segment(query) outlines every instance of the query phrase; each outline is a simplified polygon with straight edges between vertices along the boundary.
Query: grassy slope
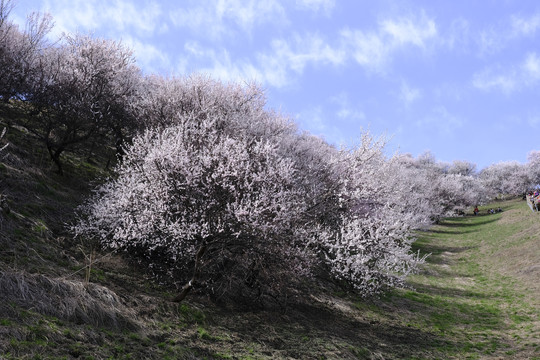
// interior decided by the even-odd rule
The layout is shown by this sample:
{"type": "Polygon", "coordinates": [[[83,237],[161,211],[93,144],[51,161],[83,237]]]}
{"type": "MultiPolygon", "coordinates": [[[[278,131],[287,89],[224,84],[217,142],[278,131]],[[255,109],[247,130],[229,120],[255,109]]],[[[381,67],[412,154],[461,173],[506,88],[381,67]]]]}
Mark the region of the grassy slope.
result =
{"type": "MultiPolygon", "coordinates": [[[[89,183],[106,174],[99,162],[91,164],[72,154],[68,156],[65,178],[56,175],[42,146],[34,141],[19,125],[8,129],[9,155],[0,160],[0,193],[6,195],[12,212],[2,214],[0,228],[0,359],[113,358],[193,359],[198,358],[258,359],[263,358],[395,359],[488,358],[540,358],[540,333],[539,314],[540,236],[536,231],[540,218],[521,201],[500,203],[505,211],[500,214],[450,219],[419,236],[418,249],[432,254],[423,272],[410,279],[415,290],[395,290],[378,300],[364,301],[346,294],[314,291],[308,299],[277,310],[250,310],[211,303],[196,292],[182,305],[168,303],[169,290],[147,280],[144,274],[115,256],[106,256],[93,270],[90,285],[84,285],[84,247],[73,241],[64,229],[64,223],[70,220],[74,209],[89,192],[89,183]]],[[[5,124],[21,125],[25,117],[14,109],[7,113],[4,108],[0,113],[0,130],[5,124]]]]}
{"type": "Polygon", "coordinates": [[[448,219],[427,233],[421,235],[417,245],[421,250],[432,253],[429,263],[422,274],[414,276],[409,280],[417,291],[396,291],[391,302],[402,301],[410,311],[402,314],[402,321],[409,321],[413,326],[425,329],[449,341],[438,349],[448,357],[465,358],[495,358],[540,359],[540,289],[537,281],[540,274],[540,236],[538,232],[539,214],[532,212],[522,200],[514,200],[490,206],[502,206],[504,213],[489,215],[482,209],[485,215],[448,219]]]}

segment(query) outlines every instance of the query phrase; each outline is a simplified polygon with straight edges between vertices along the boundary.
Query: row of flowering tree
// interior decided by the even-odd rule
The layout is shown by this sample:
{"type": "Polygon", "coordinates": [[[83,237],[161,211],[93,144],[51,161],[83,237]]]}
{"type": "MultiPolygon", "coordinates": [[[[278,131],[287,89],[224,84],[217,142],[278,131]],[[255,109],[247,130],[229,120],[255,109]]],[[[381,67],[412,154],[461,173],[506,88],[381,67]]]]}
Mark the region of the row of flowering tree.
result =
{"type": "Polygon", "coordinates": [[[178,78],[165,78],[154,75],[145,79],[145,93],[134,106],[146,126],[126,149],[123,161],[117,168],[115,178],[98,189],[95,195],[82,209],[80,222],[74,227],[75,235],[92,239],[109,248],[125,251],[147,265],[156,275],[178,280],[181,288],[175,300],[181,301],[193,287],[200,287],[216,295],[249,297],[276,296],[286,293],[300,283],[322,272],[368,296],[387,288],[403,285],[406,276],[424,261],[411,251],[414,230],[427,226],[440,217],[480,202],[483,192],[474,171],[466,171],[462,162],[444,166],[428,156],[414,158],[402,155],[385,156],[384,141],[364,132],[356,146],[338,149],[319,138],[300,132],[287,116],[265,109],[265,94],[255,85],[224,84],[201,75],[178,78]]]}
{"type": "Polygon", "coordinates": [[[489,196],[472,163],[439,164],[429,153],[416,158],[406,155],[386,156],[383,141],[364,132],[355,147],[338,148],[317,137],[301,132],[289,117],[266,108],[264,91],[254,84],[225,84],[202,75],[171,77],[141,74],[129,49],[116,42],[83,35],[67,35],[52,45],[44,40],[52,22],[47,15],[32,15],[24,32],[8,20],[10,1],[0,0],[0,57],[2,76],[0,95],[6,103],[15,98],[26,103],[31,116],[27,126],[45,145],[58,169],[62,170],[61,155],[66,151],[96,145],[114,147],[121,159],[111,179],[101,186],[79,211],[79,220],[72,228],[74,235],[103,247],[121,252],[145,265],[157,278],[174,280],[179,290],[175,300],[180,301],[195,287],[217,296],[237,296],[243,298],[283,297],[298,285],[321,273],[367,296],[404,283],[406,277],[425,260],[411,251],[415,230],[426,227],[442,217],[482,202],[489,196]]]}

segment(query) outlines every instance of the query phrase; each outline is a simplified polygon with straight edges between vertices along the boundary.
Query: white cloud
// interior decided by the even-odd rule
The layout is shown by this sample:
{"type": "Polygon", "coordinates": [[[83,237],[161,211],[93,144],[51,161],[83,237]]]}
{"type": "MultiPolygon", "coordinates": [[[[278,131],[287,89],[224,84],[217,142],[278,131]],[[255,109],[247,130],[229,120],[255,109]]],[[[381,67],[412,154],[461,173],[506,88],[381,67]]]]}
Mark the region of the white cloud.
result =
{"type": "Polygon", "coordinates": [[[440,39],[450,50],[455,50],[462,51],[466,49],[469,44],[470,40],[470,25],[467,20],[462,18],[457,19],[453,20],[445,37],[440,39]]]}
{"type": "Polygon", "coordinates": [[[346,119],[354,119],[361,120],[365,119],[365,115],[363,112],[355,110],[351,108],[345,107],[344,107],[340,109],[339,110],[336,114],[339,118],[346,119]]]}
{"type": "Polygon", "coordinates": [[[484,91],[492,91],[490,90],[500,91],[507,94],[522,90],[526,87],[535,85],[540,79],[540,57],[535,53],[528,54],[523,62],[517,65],[503,68],[500,66],[490,67],[473,75],[473,86],[484,91]]]}
{"type": "Polygon", "coordinates": [[[413,88],[408,85],[405,81],[402,81],[399,97],[402,102],[407,106],[411,104],[415,101],[419,99],[421,97],[421,93],[419,89],[413,88]]]}
{"type": "Polygon", "coordinates": [[[329,103],[336,106],[335,108],[330,110],[330,107],[328,103],[314,105],[308,108],[296,115],[296,119],[301,129],[307,130],[311,133],[324,139],[328,142],[338,146],[346,146],[357,142],[361,127],[358,120],[365,120],[366,116],[358,107],[351,103],[348,93],[343,92],[330,98],[329,103]],[[343,123],[348,123],[354,129],[358,129],[358,133],[344,130],[343,123]]]}
{"type": "Polygon", "coordinates": [[[323,13],[329,16],[331,12],[335,5],[335,0],[296,0],[296,4],[298,8],[307,10],[312,11],[316,13],[323,13]]]}
{"type": "Polygon", "coordinates": [[[369,33],[367,34],[361,31],[343,30],[341,35],[346,45],[347,51],[358,64],[371,70],[381,70],[388,60],[389,47],[385,44],[379,35],[375,33],[369,33]]]}
{"type": "Polygon", "coordinates": [[[260,69],[259,73],[261,73],[259,77],[260,81],[274,87],[279,88],[285,87],[291,84],[293,77],[289,73],[289,69],[286,63],[284,63],[280,57],[273,56],[273,54],[259,53],[257,56],[258,65],[260,69]]]}
{"type": "Polygon", "coordinates": [[[499,67],[494,68],[488,68],[478,73],[474,74],[473,79],[473,86],[477,88],[485,91],[494,90],[498,90],[508,94],[514,91],[517,87],[515,70],[507,71],[503,73],[499,67]]]}
{"type": "Polygon", "coordinates": [[[340,49],[334,49],[327,44],[323,38],[315,34],[308,34],[303,37],[295,34],[291,40],[276,39],[271,42],[270,49],[255,53],[254,57],[240,59],[231,57],[230,53],[223,48],[219,49],[208,47],[203,47],[200,43],[193,41],[186,43],[184,47],[191,63],[208,64],[200,66],[198,70],[213,74],[222,79],[237,79],[254,80],[278,88],[285,87],[294,83],[296,78],[294,74],[301,76],[307,66],[333,65],[337,66],[345,62],[345,53],[340,49]]]}
{"type": "Polygon", "coordinates": [[[330,143],[337,145],[345,144],[352,139],[347,139],[342,130],[338,127],[333,125],[328,125],[331,123],[326,116],[322,107],[320,106],[316,106],[297,114],[296,119],[299,124],[301,129],[309,131],[312,135],[318,136],[330,143]]]}
{"type": "Polygon", "coordinates": [[[330,99],[332,103],[339,105],[336,111],[336,116],[339,118],[349,120],[363,120],[367,117],[364,112],[358,109],[350,103],[349,96],[345,93],[341,93],[335,96],[330,99]]]}
{"type": "Polygon", "coordinates": [[[77,32],[90,33],[100,32],[98,36],[121,41],[133,51],[138,64],[148,72],[162,72],[170,70],[171,62],[167,53],[150,43],[142,39],[164,30],[165,24],[161,21],[162,11],[158,3],[154,2],[148,2],[136,5],[133,1],[121,0],[106,1],[102,0],[95,1],[73,0],[46,1],[41,10],[49,13],[53,16],[54,26],[50,35],[55,41],[64,33],[72,34],[77,32]]]}
{"type": "Polygon", "coordinates": [[[116,37],[127,31],[134,31],[140,35],[149,35],[162,28],[164,23],[160,19],[162,11],[158,3],[152,2],[139,6],[130,1],[122,0],[106,1],[102,0],[98,1],[72,0],[45,1],[44,10],[52,14],[54,18],[55,26],[53,29],[53,35],[58,36],[64,32],[69,33],[78,32],[92,32],[98,30],[101,32],[112,34],[116,37]]]}
{"type": "MultiPolygon", "coordinates": [[[[530,127],[536,130],[540,128],[540,113],[537,108],[536,110],[535,108],[529,110],[526,115],[523,116],[520,120],[530,127]]],[[[520,125],[521,124],[516,125],[519,127],[520,125]]]]}
{"type": "Polygon", "coordinates": [[[394,19],[388,19],[380,22],[376,31],[368,32],[357,30],[343,30],[341,34],[344,43],[343,45],[358,64],[370,70],[378,72],[382,71],[387,63],[391,61],[393,54],[399,50],[412,46],[413,47],[426,48],[428,41],[436,39],[438,34],[435,22],[423,15],[419,18],[414,17],[394,19]]]}
{"type": "Polygon", "coordinates": [[[173,24],[177,27],[186,27],[193,31],[200,31],[215,37],[221,36],[226,30],[221,20],[217,22],[217,14],[209,12],[214,8],[197,7],[199,8],[181,9],[176,9],[170,12],[170,18],[173,24]]]}
{"type": "Polygon", "coordinates": [[[446,82],[436,86],[436,87],[431,90],[431,92],[437,100],[442,101],[446,101],[450,99],[454,101],[458,102],[462,101],[466,96],[467,98],[467,93],[468,89],[464,88],[462,84],[458,82],[446,82]]]}
{"type": "MultiPolygon", "coordinates": [[[[409,47],[426,48],[429,41],[438,35],[434,21],[423,15],[418,18],[404,18],[382,21],[375,32],[365,32],[358,30],[342,30],[337,40],[332,45],[323,37],[315,33],[310,33],[302,35],[296,34],[287,39],[273,39],[270,43],[270,48],[256,52],[254,57],[242,59],[231,59],[229,54],[225,50],[203,49],[198,44],[195,48],[189,45],[185,47],[190,55],[198,59],[204,58],[209,65],[204,70],[222,77],[253,77],[258,81],[276,87],[284,87],[290,85],[296,81],[297,77],[302,75],[307,67],[330,66],[339,67],[351,60],[369,71],[382,72],[386,64],[391,61],[395,51],[409,47]]],[[[417,89],[402,89],[403,100],[409,103],[417,99],[420,95],[417,89]]],[[[192,20],[197,21],[198,16],[193,16],[192,20]]],[[[341,116],[345,116],[346,112],[341,112],[341,116]]]]}
{"type": "Polygon", "coordinates": [[[482,30],[477,37],[477,41],[479,49],[480,55],[484,56],[491,55],[498,52],[502,50],[508,41],[508,37],[506,33],[501,31],[496,30],[492,28],[482,30]]]}
{"type": "Polygon", "coordinates": [[[529,53],[531,54],[528,54],[526,59],[523,65],[524,74],[529,81],[531,82],[535,82],[539,80],[540,78],[540,58],[537,54],[533,53],[529,53]]]}
{"type": "Polygon", "coordinates": [[[272,41],[272,52],[276,58],[280,60],[285,66],[301,74],[308,64],[327,64],[338,65],[343,63],[345,59],[345,53],[340,49],[334,49],[324,41],[324,39],[315,34],[309,34],[303,37],[296,35],[290,42],[283,40],[276,40],[272,41]]]}
{"type": "Polygon", "coordinates": [[[162,15],[162,11],[159,5],[154,2],[146,3],[145,6],[141,7],[139,5],[135,6],[134,3],[129,1],[116,0],[106,3],[110,6],[101,7],[100,16],[103,20],[103,25],[107,23],[114,24],[114,28],[123,31],[130,27],[139,33],[148,34],[152,33],[159,27],[160,23],[158,20],[162,15]]]}
{"type": "Polygon", "coordinates": [[[536,128],[540,125],[540,115],[532,115],[527,118],[527,122],[531,127],[536,128]]]}
{"type": "Polygon", "coordinates": [[[47,1],[45,7],[45,11],[51,13],[54,18],[55,25],[51,32],[54,37],[57,38],[63,34],[61,33],[71,33],[79,31],[89,31],[98,28],[100,24],[99,18],[94,4],[84,1],[74,1],[62,0],[60,1],[47,1]]]}
{"type": "Polygon", "coordinates": [[[278,23],[282,21],[286,18],[285,11],[281,4],[275,0],[220,0],[219,3],[224,15],[228,16],[232,19],[245,31],[251,31],[255,25],[266,23],[278,23]]]}
{"type": "Polygon", "coordinates": [[[530,17],[526,18],[515,16],[512,17],[511,22],[514,34],[519,35],[526,35],[524,36],[534,35],[539,28],[540,30],[540,14],[535,14],[530,17]]]}
{"type": "Polygon", "coordinates": [[[417,126],[428,131],[436,130],[440,135],[450,135],[454,133],[456,129],[463,127],[464,121],[459,117],[450,113],[444,106],[440,105],[433,108],[429,114],[416,122],[417,126]]]}
{"type": "Polygon", "coordinates": [[[425,42],[430,39],[434,38],[437,34],[436,26],[434,21],[423,16],[419,21],[412,18],[403,18],[395,20],[385,20],[380,24],[381,32],[390,36],[390,41],[393,46],[401,46],[411,44],[418,47],[425,47],[425,42]]]}
{"type": "Polygon", "coordinates": [[[490,25],[490,26],[483,29],[474,37],[478,46],[480,56],[490,56],[503,50],[510,44],[520,40],[524,37],[533,37],[540,29],[540,12],[527,17],[514,15],[498,23],[490,25]]]}
{"type": "Polygon", "coordinates": [[[170,12],[170,18],[173,24],[177,27],[186,27],[194,32],[207,34],[214,39],[219,39],[225,36],[233,37],[239,30],[250,35],[255,26],[267,23],[271,23],[279,26],[287,22],[285,10],[277,0],[216,0],[203,0],[189,3],[191,6],[184,8],[178,8],[170,12]]]}
{"type": "Polygon", "coordinates": [[[137,60],[137,64],[148,73],[166,73],[171,71],[172,62],[168,54],[164,51],[149,43],[145,43],[133,37],[126,37],[123,41],[129,48],[133,50],[135,59],[137,60]]]}
{"type": "MultiPolygon", "coordinates": [[[[129,0],[97,0],[93,1],[77,0],[47,0],[45,10],[50,11],[56,21],[55,34],[67,32],[100,30],[99,36],[122,38],[133,49],[140,64],[148,71],[206,71],[225,79],[250,78],[274,87],[283,87],[295,83],[308,67],[330,66],[337,67],[353,62],[370,71],[382,72],[386,64],[390,62],[395,52],[406,47],[424,48],[437,33],[434,21],[424,15],[382,20],[372,31],[352,30],[344,29],[330,40],[316,33],[294,34],[287,38],[279,37],[261,42],[245,57],[238,58],[226,49],[229,40],[246,39],[240,33],[249,36],[257,27],[270,24],[279,28],[289,25],[286,12],[281,0],[190,0],[169,5],[155,1],[148,2],[129,0]],[[173,28],[191,30],[194,34],[182,34],[179,38],[187,54],[173,55],[157,42],[149,42],[150,36],[167,32],[171,37],[173,28]]],[[[297,0],[296,6],[309,11],[329,12],[336,6],[335,0],[297,0]]]]}
{"type": "Polygon", "coordinates": [[[311,133],[312,132],[317,135],[323,134],[327,130],[326,121],[322,118],[324,118],[323,111],[321,106],[316,106],[312,108],[301,113],[297,115],[297,119],[299,120],[309,128],[311,133]]]}
{"type": "Polygon", "coordinates": [[[230,53],[225,49],[217,50],[213,48],[206,48],[195,42],[187,42],[184,47],[186,54],[188,63],[198,63],[197,69],[189,69],[184,65],[184,70],[189,72],[195,71],[209,74],[225,82],[236,81],[254,81],[276,87],[282,87],[287,86],[290,82],[290,78],[287,73],[287,68],[285,68],[281,62],[269,57],[259,56],[258,60],[255,64],[249,59],[238,59],[232,58],[230,53]]]}

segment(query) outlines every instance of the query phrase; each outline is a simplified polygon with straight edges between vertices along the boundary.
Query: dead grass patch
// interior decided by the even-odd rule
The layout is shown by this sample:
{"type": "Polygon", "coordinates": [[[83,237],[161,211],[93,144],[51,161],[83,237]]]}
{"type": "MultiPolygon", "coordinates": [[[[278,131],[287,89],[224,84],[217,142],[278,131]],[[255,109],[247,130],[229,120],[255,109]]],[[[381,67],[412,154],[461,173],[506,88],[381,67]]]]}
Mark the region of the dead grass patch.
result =
{"type": "Polygon", "coordinates": [[[35,275],[18,272],[2,271],[0,275],[0,307],[4,307],[8,304],[47,315],[81,324],[89,324],[100,327],[133,329],[138,327],[133,312],[125,307],[116,293],[105,287],[95,284],[84,284],[83,282],[58,278],[52,278],[42,275],[35,275]]]}

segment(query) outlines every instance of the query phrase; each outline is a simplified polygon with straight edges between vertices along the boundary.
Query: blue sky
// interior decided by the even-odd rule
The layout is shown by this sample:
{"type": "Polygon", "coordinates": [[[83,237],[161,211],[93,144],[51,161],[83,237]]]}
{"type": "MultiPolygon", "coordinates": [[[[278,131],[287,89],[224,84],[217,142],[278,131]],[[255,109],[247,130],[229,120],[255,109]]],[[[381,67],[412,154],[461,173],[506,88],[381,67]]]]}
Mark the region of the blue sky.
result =
{"type": "Polygon", "coordinates": [[[540,148],[540,102],[540,2],[535,0],[393,0],[173,0],[159,1],[133,0],[17,0],[11,18],[22,25],[26,15],[33,11],[49,12],[55,19],[53,36],[76,31],[119,40],[134,50],[139,65],[145,73],[176,75],[204,72],[226,81],[257,81],[266,90],[269,108],[277,109],[295,119],[301,129],[323,137],[331,143],[355,144],[363,128],[377,135],[386,134],[389,138],[388,150],[417,155],[429,150],[441,161],[467,160],[475,163],[481,168],[500,161],[514,160],[525,162],[528,151],[540,148]]]}

